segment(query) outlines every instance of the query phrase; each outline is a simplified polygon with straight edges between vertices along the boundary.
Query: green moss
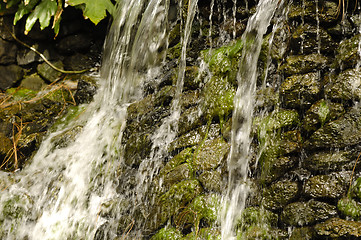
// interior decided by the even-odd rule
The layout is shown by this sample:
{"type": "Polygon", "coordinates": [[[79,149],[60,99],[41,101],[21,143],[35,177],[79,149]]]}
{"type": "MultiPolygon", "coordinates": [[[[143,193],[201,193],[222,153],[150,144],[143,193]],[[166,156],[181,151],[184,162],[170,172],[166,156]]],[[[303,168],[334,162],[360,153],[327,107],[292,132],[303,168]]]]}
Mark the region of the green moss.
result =
{"type": "Polygon", "coordinates": [[[202,228],[198,231],[194,231],[185,236],[182,240],[221,240],[221,235],[219,231],[215,229],[211,228],[202,228]]]}
{"type": "Polygon", "coordinates": [[[194,147],[190,147],[192,148],[187,148],[182,151],[171,159],[160,172],[161,175],[164,175],[170,172],[176,168],[178,166],[184,163],[188,162],[192,160],[195,149],[194,147]]]}
{"type": "Polygon", "coordinates": [[[30,210],[31,206],[31,202],[30,198],[24,195],[22,196],[18,195],[14,195],[3,203],[2,213],[0,219],[14,219],[18,220],[20,219],[30,210]]]}
{"type": "Polygon", "coordinates": [[[37,91],[29,90],[31,89],[21,88],[11,88],[6,90],[6,93],[11,95],[13,101],[25,101],[29,100],[33,98],[37,95],[37,91]]]}
{"type": "Polygon", "coordinates": [[[360,200],[361,202],[361,177],[357,179],[354,184],[351,190],[351,192],[352,196],[357,198],[359,202],[360,200]]]}
{"type": "Polygon", "coordinates": [[[70,121],[71,122],[80,116],[85,110],[85,106],[69,106],[66,111],[66,114],[60,118],[56,120],[56,121],[52,126],[50,130],[53,131],[57,129],[58,128],[64,128],[64,127],[69,125],[70,121]]]}
{"type": "Polygon", "coordinates": [[[173,228],[166,227],[161,229],[150,239],[153,240],[178,240],[182,238],[183,236],[180,231],[174,228],[173,228]]]}
{"type": "Polygon", "coordinates": [[[202,109],[205,113],[208,119],[218,118],[222,120],[229,114],[230,114],[234,107],[233,103],[233,99],[236,91],[232,85],[228,81],[228,77],[221,77],[213,76],[206,84],[203,90],[204,100],[202,105],[202,109]]]}
{"type": "Polygon", "coordinates": [[[178,215],[177,220],[177,225],[190,225],[194,228],[197,229],[199,225],[201,220],[206,224],[210,226],[216,221],[218,216],[218,212],[220,208],[220,199],[219,195],[212,194],[210,195],[202,195],[198,196],[178,215]]]}
{"type": "Polygon", "coordinates": [[[291,127],[297,126],[299,123],[299,115],[297,111],[291,110],[280,110],[282,111],[275,112],[263,118],[258,118],[254,121],[254,125],[258,130],[258,134],[265,133],[270,133],[282,128],[291,127]]]}
{"type": "Polygon", "coordinates": [[[337,206],[338,209],[343,215],[351,217],[356,220],[360,220],[361,218],[361,203],[357,202],[349,197],[346,197],[339,200],[337,206]]]}

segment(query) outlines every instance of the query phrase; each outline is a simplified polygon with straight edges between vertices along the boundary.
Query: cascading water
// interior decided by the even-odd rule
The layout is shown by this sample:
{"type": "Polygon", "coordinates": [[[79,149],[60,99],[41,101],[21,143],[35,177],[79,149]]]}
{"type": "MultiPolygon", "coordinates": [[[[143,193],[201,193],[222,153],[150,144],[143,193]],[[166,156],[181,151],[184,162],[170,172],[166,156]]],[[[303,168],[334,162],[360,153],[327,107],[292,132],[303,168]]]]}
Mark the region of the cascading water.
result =
{"type": "Polygon", "coordinates": [[[276,10],[277,6],[281,5],[281,2],[270,0],[264,0],[259,2],[256,13],[249,19],[245,32],[242,37],[244,44],[239,70],[237,77],[238,81],[238,87],[236,95],[234,99],[234,104],[235,108],[232,117],[232,131],[231,148],[228,160],[228,166],[229,174],[227,195],[224,204],[222,218],[222,239],[235,239],[234,229],[237,219],[239,219],[247,197],[249,190],[247,182],[248,168],[248,164],[250,157],[250,151],[251,140],[250,136],[252,125],[252,120],[254,108],[257,74],[257,62],[261,47],[263,37],[276,10]]]}
{"type": "Polygon", "coordinates": [[[141,87],[146,79],[157,71],[156,65],[161,59],[159,52],[166,46],[167,18],[169,2],[161,0],[148,1],[140,0],[138,1],[121,1],[118,8],[117,17],[114,21],[106,42],[103,66],[101,70],[101,85],[95,100],[80,117],[64,130],[57,131],[49,135],[33,158],[32,163],[20,172],[15,174],[15,183],[2,192],[0,202],[2,209],[10,209],[5,219],[1,219],[3,232],[0,237],[6,239],[95,239],[98,228],[102,225],[106,226],[104,238],[113,239],[117,233],[116,221],[103,218],[101,212],[104,207],[119,197],[116,192],[117,180],[117,171],[121,163],[120,159],[122,132],[125,126],[127,104],[142,97],[141,87]],[[82,129],[72,143],[62,148],[56,139],[61,135],[77,129],[82,129]]]}

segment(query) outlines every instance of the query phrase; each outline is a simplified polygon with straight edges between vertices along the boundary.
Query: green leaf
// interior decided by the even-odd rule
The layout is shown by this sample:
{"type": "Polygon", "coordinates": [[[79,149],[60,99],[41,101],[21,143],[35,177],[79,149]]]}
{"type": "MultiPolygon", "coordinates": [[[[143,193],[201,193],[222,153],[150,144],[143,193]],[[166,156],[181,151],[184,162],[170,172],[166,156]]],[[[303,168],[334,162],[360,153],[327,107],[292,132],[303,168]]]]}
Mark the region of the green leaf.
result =
{"type": "Polygon", "coordinates": [[[42,0],[42,2],[36,6],[33,12],[28,16],[25,27],[25,34],[26,34],[30,31],[38,19],[40,23],[40,28],[42,31],[45,27],[49,26],[50,20],[55,14],[57,10],[57,2],[54,0],[42,0]]]}
{"type": "Polygon", "coordinates": [[[83,11],[83,15],[91,20],[94,24],[98,24],[100,21],[106,17],[106,11],[107,11],[111,14],[112,14],[114,10],[114,6],[110,0],[66,0],[67,4],[74,6],[82,4],[85,4],[85,8],[83,11]]]}
{"type": "Polygon", "coordinates": [[[23,2],[22,2],[19,4],[17,12],[16,11],[13,23],[14,25],[25,15],[31,12],[32,10],[39,1],[40,0],[32,0],[27,4],[26,4],[23,2]]]}

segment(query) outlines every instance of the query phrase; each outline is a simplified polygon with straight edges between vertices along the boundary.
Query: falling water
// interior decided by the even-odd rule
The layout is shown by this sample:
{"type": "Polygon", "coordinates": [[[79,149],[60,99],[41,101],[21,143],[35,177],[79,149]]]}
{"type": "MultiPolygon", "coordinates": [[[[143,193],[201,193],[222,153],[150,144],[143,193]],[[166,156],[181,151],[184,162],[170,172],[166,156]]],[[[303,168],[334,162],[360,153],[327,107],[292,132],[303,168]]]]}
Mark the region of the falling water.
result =
{"type": "Polygon", "coordinates": [[[168,0],[152,0],[148,2],[144,0],[131,1],[121,1],[106,43],[103,65],[101,72],[101,85],[93,103],[86,107],[86,111],[80,115],[78,120],[73,122],[65,128],[50,134],[44,141],[29,165],[21,171],[15,174],[14,179],[15,184],[9,186],[0,196],[0,208],[6,209],[12,208],[6,218],[1,217],[3,233],[0,233],[0,239],[94,239],[100,226],[106,225],[107,234],[104,238],[114,238],[116,230],[115,222],[108,219],[101,214],[102,208],[119,197],[116,191],[117,183],[117,171],[121,162],[121,140],[126,118],[126,108],[129,103],[142,97],[141,87],[145,80],[157,72],[157,65],[161,60],[160,51],[166,45],[168,0]],[[62,134],[81,129],[72,143],[67,146],[60,146],[57,140],[62,134]]]}
{"type": "Polygon", "coordinates": [[[234,230],[237,218],[238,220],[241,212],[244,207],[249,190],[247,183],[248,164],[250,157],[250,148],[251,140],[250,136],[254,105],[254,99],[256,87],[257,73],[257,62],[261,47],[263,36],[265,34],[276,9],[282,2],[271,0],[261,0],[258,5],[256,13],[249,19],[245,32],[242,37],[244,44],[242,55],[240,62],[239,71],[237,76],[238,82],[238,87],[234,102],[235,107],[232,118],[232,132],[231,149],[228,158],[228,165],[229,175],[227,195],[224,204],[222,218],[222,239],[235,239],[235,235],[234,230]]]}

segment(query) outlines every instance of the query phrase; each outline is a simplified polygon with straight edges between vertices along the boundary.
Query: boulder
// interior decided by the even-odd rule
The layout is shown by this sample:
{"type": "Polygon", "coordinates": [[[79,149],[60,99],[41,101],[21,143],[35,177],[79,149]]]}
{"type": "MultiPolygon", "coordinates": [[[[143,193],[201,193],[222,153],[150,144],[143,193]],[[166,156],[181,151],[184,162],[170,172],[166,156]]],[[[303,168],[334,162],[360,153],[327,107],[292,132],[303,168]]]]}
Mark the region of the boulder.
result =
{"type": "Polygon", "coordinates": [[[280,70],[284,71],[284,75],[288,76],[296,74],[303,74],[327,68],[329,60],[328,58],[322,55],[318,54],[312,54],[308,55],[294,55],[287,57],[286,62],[280,68],[280,70]]]}
{"type": "Polygon", "coordinates": [[[336,78],[332,77],[329,79],[329,83],[325,87],[325,94],[328,99],[342,101],[347,101],[351,100],[356,101],[361,99],[361,71],[356,69],[349,69],[340,73],[336,78]]]}
{"type": "Polygon", "coordinates": [[[263,194],[263,206],[267,209],[275,211],[276,210],[282,209],[284,207],[297,197],[299,193],[299,187],[297,182],[285,181],[279,181],[275,183],[273,183],[268,187],[264,189],[263,194]]]}
{"type": "Polygon", "coordinates": [[[358,222],[346,220],[338,218],[333,218],[321,223],[316,225],[315,228],[316,232],[319,237],[335,239],[359,239],[361,236],[361,222],[358,222]]]}
{"type": "Polygon", "coordinates": [[[22,79],[24,74],[24,70],[20,67],[16,65],[9,65],[7,66],[0,66],[0,90],[4,90],[3,91],[9,88],[14,87],[17,82],[22,79]]]}
{"type": "Polygon", "coordinates": [[[15,63],[16,59],[17,48],[16,44],[4,40],[0,38],[0,64],[2,65],[11,64],[15,63]]]}

